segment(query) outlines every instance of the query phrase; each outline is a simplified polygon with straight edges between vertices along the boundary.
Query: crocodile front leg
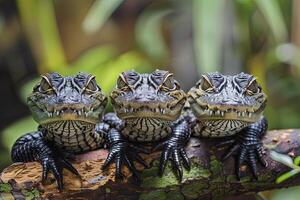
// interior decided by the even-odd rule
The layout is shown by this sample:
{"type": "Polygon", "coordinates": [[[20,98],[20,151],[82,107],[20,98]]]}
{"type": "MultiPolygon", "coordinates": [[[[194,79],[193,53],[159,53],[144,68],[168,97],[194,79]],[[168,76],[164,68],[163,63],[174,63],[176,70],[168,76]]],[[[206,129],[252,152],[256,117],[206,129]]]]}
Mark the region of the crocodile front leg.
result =
{"type": "Polygon", "coordinates": [[[261,140],[262,138],[265,134],[267,130],[268,124],[266,118],[262,117],[258,122],[254,123],[249,126],[245,128],[239,133],[237,133],[237,137],[233,144],[230,148],[226,155],[224,156],[224,160],[225,160],[233,154],[233,153],[238,152],[236,159],[235,168],[238,179],[240,179],[240,165],[244,162],[246,161],[250,166],[252,172],[255,178],[257,179],[257,165],[256,163],[258,159],[262,165],[266,167],[267,166],[267,162],[263,159],[263,153],[264,151],[261,140]]]}
{"type": "Polygon", "coordinates": [[[190,163],[187,155],[185,151],[185,147],[191,135],[191,127],[187,119],[182,117],[182,118],[175,122],[172,129],[172,133],[171,137],[162,143],[158,145],[155,149],[162,149],[162,150],[159,169],[159,175],[162,176],[166,166],[168,160],[170,159],[172,162],[173,169],[178,176],[177,176],[180,181],[182,180],[183,174],[183,170],[181,162],[182,164],[183,162],[184,167],[189,170],[190,168],[190,163]]]}
{"type": "Polygon", "coordinates": [[[107,169],[109,165],[113,162],[115,162],[116,170],[116,177],[122,180],[124,176],[121,171],[123,164],[127,166],[132,173],[135,178],[140,181],[139,174],[133,162],[133,161],[137,161],[144,166],[148,167],[147,163],[143,160],[139,153],[149,153],[144,149],[139,147],[129,142],[121,133],[123,128],[123,124],[121,120],[113,113],[109,113],[105,115],[102,123],[97,124],[96,128],[96,132],[103,135],[106,139],[106,143],[108,144],[109,148],[109,153],[107,158],[102,168],[103,170],[107,169]]]}
{"type": "Polygon", "coordinates": [[[39,161],[41,164],[43,169],[42,176],[43,183],[46,179],[50,170],[52,172],[57,182],[58,188],[60,190],[62,190],[64,186],[63,181],[63,168],[65,168],[77,175],[80,176],[78,172],[72,165],[57,149],[57,147],[54,147],[50,142],[45,140],[43,132],[39,131],[29,133],[19,138],[13,145],[11,155],[13,162],[24,162],[39,161]]]}

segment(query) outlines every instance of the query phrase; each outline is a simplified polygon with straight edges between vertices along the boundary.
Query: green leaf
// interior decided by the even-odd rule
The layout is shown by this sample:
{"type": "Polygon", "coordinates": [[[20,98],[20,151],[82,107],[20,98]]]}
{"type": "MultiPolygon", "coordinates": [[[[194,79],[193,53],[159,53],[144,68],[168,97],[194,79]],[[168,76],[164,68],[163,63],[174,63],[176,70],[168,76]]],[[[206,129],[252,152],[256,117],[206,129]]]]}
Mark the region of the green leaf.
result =
{"type": "Polygon", "coordinates": [[[271,158],[276,161],[281,163],[292,168],[294,168],[294,164],[292,158],[289,156],[284,154],[278,153],[275,151],[271,150],[270,153],[271,158]]]}
{"type": "Polygon", "coordinates": [[[56,71],[60,68],[66,65],[66,59],[64,54],[64,50],[61,43],[58,28],[56,23],[56,19],[54,7],[52,0],[45,0],[41,1],[35,0],[29,0],[25,1],[21,0],[18,0],[17,3],[20,14],[21,21],[29,39],[31,47],[36,55],[39,69],[40,72],[52,71],[56,71]]]}
{"type": "Polygon", "coordinates": [[[223,23],[222,21],[223,17],[222,12],[225,0],[212,0],[208,1],[204,0],[193,0],[193,20],[195,47],[194,45],[196,62],[198,68],[198,72],[200,73],[212,71],[216,71],[220,70],[219,66],[221,57],[220,58],[222,41],[221,34],[223,32],[222,27],[223,23]]]}
{"type": "Polygon", "coordinates": [[[100,45],[102,46],[98,46],[89,49],[80,55],[80,57],[76,60],[69,66],[67,71],[71,72],[67,74],[74,74],[79,72],[80,71],[92,73],[99,65],[113,59],[117,56],[117,49],[114,47],[110,45],[100,45]]]}
{"type": "Polygon", "coordinates": [[[90,34],[94,33],[99,30],[108,19],[111,15],[124,0],[96,0],[92,6],[83,22],[82,27],[85,32],[90,34]]]}
{"type": "Polygon", "coordinates": [[[276,42],[282,42],[286,40],[287,38],[287,31],[283,18],[278,2],[274,0],[255,0],[258,7],[261,11],[266,20],[269,25],[274,37],[276,42]]]}
{"type": "Polygon", "coordinates": [[[300,172],[300,168],[298,165],[300,161],[300,157],[298,157],[293,161],[291,157],[287,155],[278,153],[272,150],[270,151],[270,155],[272,159],[285,165],[288,166],[293,169],[294,170],[292,170],[288,172],[283,174],[276,179],[276,183],[280,183],[297,174],[300,172]]]}
{"type": "Polygon", "coordinates": [[[297,174],[300,172],[299,170],[295,169],[292,170],[283,174],[276,179],[276,183],[278,184],[297,174]]]}
{"type": "Polygon", "coordinates": [[[300,162],[300,156],[297,156],[294,160],[294,164],[298,166],[299,166],[300,162]]]}
{"type": "Polygon", "coordinates": [[[162,33],[161,26],[161,22],[162,18],[171,13],[173,11],[169,9],[165,9],[163,10],[146,10],[146,11],[142,13],[137,22],[135,30],[136,37],[138,44],[152,59],[157,60],[161,60],[167,56],[168,54],[168,49],[165,43],[162,33]]]}

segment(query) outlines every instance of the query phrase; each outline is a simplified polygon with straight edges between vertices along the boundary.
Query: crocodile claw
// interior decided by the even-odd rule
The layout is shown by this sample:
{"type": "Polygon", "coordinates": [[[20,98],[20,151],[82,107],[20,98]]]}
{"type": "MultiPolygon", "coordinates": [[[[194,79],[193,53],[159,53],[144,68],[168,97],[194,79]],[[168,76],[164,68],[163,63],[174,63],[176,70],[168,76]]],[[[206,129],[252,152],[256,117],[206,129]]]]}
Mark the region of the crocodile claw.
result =
{"type": "Polygon", "coordinates": [[[44,182],[47,180],[49,171],[52,172],[57,182],[58,188],[60,191],[63,190],[64,186],[63,181],[63,168],[65,168],[74,174],[78,176],[80,176],[79,172],[75,169],[69,161],[64,158],[58,157],[59,156],[54,156],[50,154],[46,155],[44,155],[41,159],[41,164],[43,169],[42,176],[42,181],[44,182]]]}
{"type": "Polygon", "coordinates": [[[225,160],[229,158],[233,153],[238,152],[239,152],[236,158],[235,165],[235,172],[237,176],[237,177],[240,181],[241,174],[240,176],[240,165],[244,163],[246,161],[248,164],[254,177],[254,178],[258,179],[257,170],[257,160],[265,167],[267,167],[267,163],[263,157],[264,151],[263,147],[261,143],[251,144],[241,143],[243,144],[235,143],[230,148],[228,152],[224,155],[223,160],[225,160]]]}
{"type": "Polygon", "coordinates": [[[119,141],[121,142],[114,143],[111,147],[107,158],[104,163],[102,167],[103,170],[107,169],[110,164],[114,161],[115,163],[116,170],[115,174],[117,179],[121,179],[121,181],[125,177],[121,170],[122,169],[122,165],[125,164],[132,173],[134,178],[137,180],[135,181],[141,181],[140,176],[138,171],[135,166],[133,161],[135,160],[147,168],[149,167],[148,165],[139,154],[140,153],[150,153],[147,151],[137,146],[131,144],[125,141],[119,141]]]}
{"type": "Polygon", "coordinates": [[[160,144],[154,148],[155,150],[162,149],[162,154],[161,154],[159,170],[159,175],[162,176],[163,174],[168,160],[172,160],[172,167],[174,172],[179,180],[180,181],[182,181],[183,173],[183,168],[181,162],[182,161],[184,167],[188,170],[190,170],[190,162],[185,151],[184,144],[181,142],[176,138],[171,138],[171,139],[160,144]]]}

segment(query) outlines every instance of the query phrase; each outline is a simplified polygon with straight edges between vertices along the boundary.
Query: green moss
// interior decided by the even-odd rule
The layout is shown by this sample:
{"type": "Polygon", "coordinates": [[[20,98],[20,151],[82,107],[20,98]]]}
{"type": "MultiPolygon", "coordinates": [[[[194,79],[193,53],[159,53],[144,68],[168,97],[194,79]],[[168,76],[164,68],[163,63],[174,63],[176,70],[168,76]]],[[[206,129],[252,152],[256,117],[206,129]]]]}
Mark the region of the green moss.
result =
{"type": "Polygon", "coordinates": [[[158,175],[158,167],[153,167],[149,169],[144,169],[142,175],[142,177],[143,179],[149,177],[154,177],[158,175]]]}
{"type": "Polygon", "coordinates": [[[194,179],[198,177],[201,178],[207,178],[212,175],[211,174],[209,170],[201,167],[199,166],[194,165],[192,166],[190,171],[184,170],[183,177],[183,179],[193,178],[194,179]]]}
{"type": "Polygon", "coordinates": [[[256,181],[252,181],[252,177],[248,176],[244,176],[246,177],[241,178],[240,182],[242,186],[248,190],[254,189],[256,188],[258,183],[256,181]]]}
{"type": "Polygon", "coordinates": [[[1,183],[0,186],[0,192],[6,193],[10,193],[12,189],[11,185],[7,183],[1,183]]]}
{"type": "Polygon", "coordinates": [[[250,182],[251,181],[251,177],[247,176],[245,176],[240,179],[240,183],[250,182]]]}
{"type": "Polygon", "coordinates": [[[258,177],[258,181],[261,182],[265,182],[273,179],[272,175],[268,174],[263,174],[259,176],[258,177]]]}
{"type": "Polygon", "coordinates": [[[157,175],[158,171],[158,168],[156,167],[152,167],[154,168],[144,170],[143,174],[142,175],[143,180],[142,187],[149,188],[163,188],[167,186],[177,185],[179,184],[177,179],[175,175],[171,169],[171,166],[170,161],[167,165],[162,178],[157,175]]]}
{"type": "Polygon", "coordinates": [[[111,191],[110,188],[105,188],[105,192],[108,193],[112,192],[111,191]]]}
{"type": "Polygon", "coordinates": [[[40,195],[39,191],[36,189],[34,189],[30,191],[24,190],[22,190],[23,195],[24,193],[25,199],[26,200],[32,200],[38,198],[40,195]]]}
{"type": "Polygon", "coordinates": [[[228,175],[230,176],[226,176],[228,177],[226,178],[228,183],[232,182],[236,182],[237,181],[237,177],[234,175],[228,175]]]}
{"type": "Polygon", "coordinates": [[[199,195],[202,194],[205,189],[209,188],[209,184],[205,183],[190,183],[192,184],[184,185],[181,190],[181,191],[186,198],[194,199],[198,198],[199,195]]]}
{"type": "Polygon", "coordinates": [[[152,199],[159,200],[166,200],[167,198],[167,196],[165,192],[163,191],[151,191],[153,192],[145,193],[140,195],[139,200],[154,200],[152,199]]]}
{"type": "Polygon", "coordinates": [[[166,175],[162,177],[164,178],[158,177],[152,177],[146,178],[143,180],[142,187],[149,188],[163,188],[169,186],[176,185],[178,184],[178,180],[176,179],[175,175],[166,175]]]}
{"type": "Polygon", "coordinates": [[[222,168],[223,170],[222,164],[221,162],[217,160],[215,156],[211,156],[210,159],[210,169],[214,177],[219,176],[222,174],[222,168]]]}
{"type": "Polygon", "coordinates": [[[184,196],[179,192],[181,191],[171,191],[167,193],[166,198],[166,199],[170,200],[168,199],[173,200],[184,200],[184,196]]]}

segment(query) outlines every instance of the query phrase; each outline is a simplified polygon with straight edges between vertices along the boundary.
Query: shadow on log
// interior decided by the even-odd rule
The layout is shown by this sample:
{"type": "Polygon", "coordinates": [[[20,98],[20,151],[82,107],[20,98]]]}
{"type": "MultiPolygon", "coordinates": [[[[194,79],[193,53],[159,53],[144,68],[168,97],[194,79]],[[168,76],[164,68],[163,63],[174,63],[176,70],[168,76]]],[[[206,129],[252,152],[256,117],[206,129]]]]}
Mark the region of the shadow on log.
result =
{"type": "Polygon", "coordinates": [[[46,199],[135,199],[145,200],[156,199],[170,199],[174,200],[189,199],[222,199],[226,196],[232,196],[278,188],[300,185],[300,176],[293,177],[279,184],[275,183],[276,178],[281,174],[291,170],[288,167],[271,159],[269,155],[269,150],[273,150],[279,153],[286,154],[292,157],[300,155],[300,130],[287,130],[269,131],[263,141],[264,145],[268,151],[264,156],[268,163],[268,168],[258,165],[258,180],[254,179],[249,169],[245,166],[241,166],[242,178],[238,181],[234,173],[234,159],[230,158],[224,164],[220,161],[225,149],[229,147],[217,148],[218,140],[200,139],[192,139],[187,148],[187,152],[191,160],[192,166],[190,171],[184,171],[184,177],[182,183],[178,182],[171,170],[170,163],[167,167],[163,178],[157,177],[159,153],[155,153],[143,156],[152,167],[148,169],[144,169],[138,164],[136,164],[138,169],[142,170],[142,183],[136,184],[128,171],[123,171],[129,178],[123,181],[115,181],[114,176],[114,166],[104,172],[100,169],[107,155],[107,150],[99,150],[76,156],[76,160],[73,164],[81,174],[81,178],[76,177],[68,171],[64,170],[64,180],[65,188],[62,192],[58,192],[55,180],[51,173],[46,184],[41,183],[42,168],[38,162],[13,164],[4,170],[0,175],[0,198],[7,199],[46,199]]]}

